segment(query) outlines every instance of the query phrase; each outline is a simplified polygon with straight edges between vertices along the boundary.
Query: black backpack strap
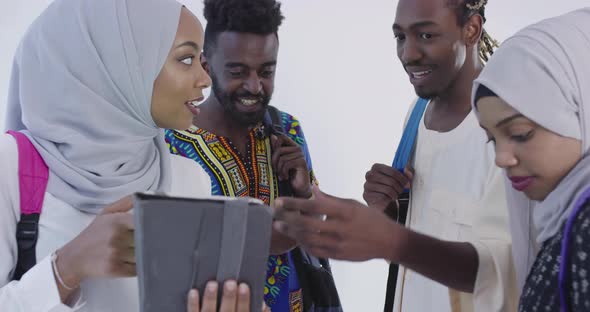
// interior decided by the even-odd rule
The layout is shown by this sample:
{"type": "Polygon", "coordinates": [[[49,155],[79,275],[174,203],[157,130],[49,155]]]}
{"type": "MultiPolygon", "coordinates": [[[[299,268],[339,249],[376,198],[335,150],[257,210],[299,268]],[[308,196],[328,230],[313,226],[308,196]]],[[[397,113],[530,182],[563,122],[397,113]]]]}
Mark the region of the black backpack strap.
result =
{"type": "Polygon", "coordinates": [[[36,263],[36,246],[38,235],[39,213],[34,213],[32,214],[21,214],[21,218],[17,225],[16,235],[18,252],[17,263],[13,277],[13,280],[20,280],[23,274],[33,267],[36,263]]]}
{"type": "MultiPolygon", "coordinates": [[[[386,296],[384,308],[384,312],[393,312],[399,269],[399,265],[394,263],[389,264],[389,269],[387,281],[386,296]]],[[[409,204],[409,192],[406,192],[399,195],[398,202],[399,207],[396,215],[388,214],[388,218],[389,217],[395,220],[404,226],[406,222],[409,204]]]]}
{"type": "MultiPolygon", "coordinates": [[[[269,105],[266,112],[264,120],[264,126],[268,135],[284,135],[285,131],[283,127],[279,109],[269,105]]],[[[289,181],[280,181],[278,186],[279,190],[279,195],[284,197],[288,197],[293,196],[293,193],[289,181]]]]}
{"type": "Polygon", "coordinates": [[[327,310],[335,312],[342,311],[341,305],[328,260],[315,257],[307,253],[298,247],[291,251],[294,264],[302,291],[303,303],[303,311],[312,311],[319,308],[320,311],[327,310]]]}

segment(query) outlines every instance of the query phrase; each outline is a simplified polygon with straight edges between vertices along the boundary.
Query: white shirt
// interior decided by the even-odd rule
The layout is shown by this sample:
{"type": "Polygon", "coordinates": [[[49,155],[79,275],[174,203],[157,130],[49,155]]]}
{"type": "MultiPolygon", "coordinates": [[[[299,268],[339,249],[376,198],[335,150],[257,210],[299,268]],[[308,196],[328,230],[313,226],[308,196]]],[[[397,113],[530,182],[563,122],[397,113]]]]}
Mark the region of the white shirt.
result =
{"type": "Polygon", "coordinates": [[[479,263],[474,293],[469,294],[456,291],[400,266],[397,284],[394,311],[422,312],[473,311],[516,311],[518,296],[515,286],[511,250],[509,223],[502,171],[495,166],[493,145],[485,143],[487,139],[484,132],[479,126],[475,116],[472,111],[460,125],[451,131],[444,133],[429,130],[425,127],[423,117],[420,123],[414,159],[415,174],[412,185],[411,200],[406,225],[415,231],[448,241],[470,242],[477,251],[479,263]]]}
{"type": "MultiPolygon", "coordinates": [[[[70,241],[91,223],[96,216],[78,210],[58,199],[49,193],[45,194],[42,211],[39,222],[39,234],[36,249],[37,264],[23,276],[20,281],[11,281],[17,259],[16,226],[20,218],[18,170],[18,152],[16,142],[12,136],[0,134],[0,170],[3,174],[0,185],[0,311],[21,312],[71,311],[92,312],[104,311],[113,312],[139,311],[138,283],[136,278],[94,279],[83,282],[81,286],[81,297],[72,309],[61,303],[50,260],[51,253],[70,241]]],[[[210,195],[211,184],[209,176],[191,160],[180,156],[172,156],[173,183],[170,194],[188,197],[204,197],[210,195]]]]}

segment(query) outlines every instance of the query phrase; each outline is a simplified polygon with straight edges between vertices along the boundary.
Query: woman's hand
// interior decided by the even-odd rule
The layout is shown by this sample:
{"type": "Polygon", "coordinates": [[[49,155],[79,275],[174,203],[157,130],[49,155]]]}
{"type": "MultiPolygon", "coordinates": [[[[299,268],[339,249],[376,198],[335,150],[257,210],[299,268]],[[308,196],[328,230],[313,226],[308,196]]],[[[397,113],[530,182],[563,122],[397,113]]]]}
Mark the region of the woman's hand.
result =
{"type": "Polygon", "coordinates": [[[79,285],[84,280],[88,278],[103,277],[113,278],[118,277],[130,277],[136,275],[136,266],[134,242],[134,228],[133,215],[129,213],[133,206],[132,197],[126,197],[107,207],[94,219],[92,223],[75,238],[57,251],[56,269],[63,283],[56,278],[63,303],[79,285]]]}
{"type": "MultiPolygon", "coordinates": [[[[250,312],[250,291],[248,286],[243,283],[238,286],[236,282],[232,280],[225,282],[223,292],[221,304],[219,312],[250,312]]],[[[218,287],[217,283],[212,281],[207,284],[204,296],[202,299],[203,303],[200,307],[200,300],[198,291],[194,289],[189,292],[187,302],[187,312],[216,312],[217,304],[217,295],[218,287]]],[[[263,305],[262,310],[264,312],[270,312],[269,308],[263,305]]]]}

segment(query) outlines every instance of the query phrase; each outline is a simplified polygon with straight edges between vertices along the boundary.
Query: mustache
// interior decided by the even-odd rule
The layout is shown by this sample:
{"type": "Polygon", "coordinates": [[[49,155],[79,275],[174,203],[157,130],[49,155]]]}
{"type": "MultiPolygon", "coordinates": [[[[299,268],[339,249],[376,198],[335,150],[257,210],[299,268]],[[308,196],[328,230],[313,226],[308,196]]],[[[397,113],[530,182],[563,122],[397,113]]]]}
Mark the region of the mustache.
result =
{"type": "Polygon", "coordinates": [[[436,65],[432,64],[428,64],[417,62],[411,62],[409,63],[404,63],[402,64],[404,68],[413,67],[419,67],[432,68],[432,69],[436,68],[436,65]]]}

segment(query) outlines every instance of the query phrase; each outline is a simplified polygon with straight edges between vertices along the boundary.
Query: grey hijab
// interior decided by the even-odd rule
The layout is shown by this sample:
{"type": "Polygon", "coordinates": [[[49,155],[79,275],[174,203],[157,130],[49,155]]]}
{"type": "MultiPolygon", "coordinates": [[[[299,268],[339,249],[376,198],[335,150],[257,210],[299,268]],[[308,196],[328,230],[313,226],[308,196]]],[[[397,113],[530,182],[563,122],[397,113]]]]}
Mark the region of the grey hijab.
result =
{"type": "Polygon", "coordinates": [[[172,46],[178,28],[181,5],[174,0],[55,0],[30,26],[16,52],[10,82],[6,125],[8,129],[21,130],[31,139],[50,169],[48,191],[59,199],[84,212],[97,213],[106,205],[136,191],[166,191],[170,184],[170,161],[162,130],[157,127],[151,116],[151,99],[154,82],[162,67],[172,46]]]}
{"type": "Polygon", "coordinates": [[[512,228],[515,262],[528,266],[516,269],[522,284],[531,264],[531,242],[539,245],[556,234],[570,214],[577,198],[590,184],[590,13],[590,8],[585,8],[565,15],[543,21],[525,28],[506,41],[492,58],[474,84],[474,94],[480,85],[486,86],[522,114],[544,127],[563,136],[582,140],[583,158],[547,197],[544,201],[535,203],[523,199],[522,195],[511,189],[508,198],[512,228]],[[528,224],[529,212],[535,228],[518,229],[518,225],[528,224]]]}

